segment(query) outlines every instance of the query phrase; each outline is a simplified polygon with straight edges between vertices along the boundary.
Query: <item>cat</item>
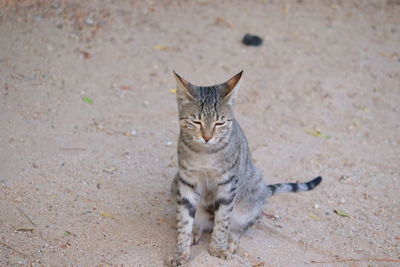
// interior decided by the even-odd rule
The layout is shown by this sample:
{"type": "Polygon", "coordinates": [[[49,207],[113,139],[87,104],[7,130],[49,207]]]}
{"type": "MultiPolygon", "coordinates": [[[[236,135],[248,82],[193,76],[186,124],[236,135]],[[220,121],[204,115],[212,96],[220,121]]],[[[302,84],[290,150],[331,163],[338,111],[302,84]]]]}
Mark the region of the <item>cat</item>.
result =
{"type": "Polygon", "coordinates": [[[267,198],[278,193],[308,191],[317,186],[323,180],[320,176],[306,183],[287,183],[268,185],[263,180],[261,171],[254,166],[245,134],[234,117],[233,109],[235,98],[243,71],[237,74],[224,83],[212,86],[195,86],[181,77],[174,71],[177,84],[177,98],[180,126],[180,132],[178,146],[178,163],[179,169],[173,181],[172,188],[177,204],[177,246],[175,254],[166,260],[166,266],[178,266],[187,262],[189,258],[191,245],[198,243],[203,232],[212,232],[209,247],[209,254],[224,259],[228,259],[236,252],[241,235],[256,222],[262,211],[267,198]]]}

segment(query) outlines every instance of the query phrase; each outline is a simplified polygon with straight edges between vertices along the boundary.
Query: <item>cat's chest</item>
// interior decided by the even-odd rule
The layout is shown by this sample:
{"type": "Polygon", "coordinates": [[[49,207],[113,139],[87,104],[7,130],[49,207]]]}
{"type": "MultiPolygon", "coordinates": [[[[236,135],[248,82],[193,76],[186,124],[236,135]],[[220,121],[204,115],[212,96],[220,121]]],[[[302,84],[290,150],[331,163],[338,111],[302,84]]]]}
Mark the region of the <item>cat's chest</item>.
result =
{"type": "Polygon", "coordinates": [[[203,153],[205,154],[196,154],[181,156],[179,159],[180,166],[186,169],[192,171],[190,172],[208,173],[212,175],[219,172],[223,167],[221,163],[221,157],[217,154],[207,154],[203,153]]]}
{"type": "Polygon", "coordinates": [[[218,185],[220,178],[217,171],[214,169],[201,169],[197,170],[193,170],[191,180],[192,178],[195,182],[196,186],[196,191],[201,194],[202,201],[209,204],[213,202],[217,193],[218,189],[218,185]]]}
{"type": "Polygon", "coordinates": [[[223,171],[223,167],[220,162],[218,158],[215,158],[212,154],[207,156],[199,156],[192,158],[185,158],[181,160],[182,165],[185,169],[187,174],[190,176],[190,180],[196,184],[199,191],[206,192],[214,191],[219,183],[221,178],[221,174],[223,171]]]}
{"type": "Polygon", "coordinates": [[[203,200],[206,198],[211,200],[218,190],[218,183],[220,183],[223,178],[223,173],[225,173],[226,167],[226,162],[220,154],[216,153],[193,153],[189,154],[187,153],[183,155],[181,153],[179,156],[179,167],[186,179],[188,179],[191,183],[195,184],[196,190],[202,196],[203,200]]]}

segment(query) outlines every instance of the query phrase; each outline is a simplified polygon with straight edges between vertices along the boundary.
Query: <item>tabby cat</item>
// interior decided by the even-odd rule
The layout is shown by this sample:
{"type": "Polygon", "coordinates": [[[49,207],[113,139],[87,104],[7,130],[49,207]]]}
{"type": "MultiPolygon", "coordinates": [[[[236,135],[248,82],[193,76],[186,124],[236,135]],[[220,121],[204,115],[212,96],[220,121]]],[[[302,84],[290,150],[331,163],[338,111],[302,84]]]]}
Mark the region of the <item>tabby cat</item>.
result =
{"type": "Polygon", "coordinates": [[[253,164],[246,137],[234,116],[233,107],[238,84],[243,72],[239,73],[224,83],[212,86],[197,86],[190,83],[174,72],[177,83],[177,98],[179,114],[180,128],[178,147],[178,161],[179,169],[173,181],[173,192],[177,202],[177,248],[175,254],[166,260],[167,266],[178,266],[188,261],[190,254],[190,245],[198,243],[203,232],[212,232],[209,253],[214,256],[228,260],[236,250],[241,236],[246,230],[254,224],[261,213],[267,198],[278,193],[307,191],[312,189],[323,180],[320,176],[306,183],[288,183],[267,185],[263,179],[260,171],[253,164]]]}

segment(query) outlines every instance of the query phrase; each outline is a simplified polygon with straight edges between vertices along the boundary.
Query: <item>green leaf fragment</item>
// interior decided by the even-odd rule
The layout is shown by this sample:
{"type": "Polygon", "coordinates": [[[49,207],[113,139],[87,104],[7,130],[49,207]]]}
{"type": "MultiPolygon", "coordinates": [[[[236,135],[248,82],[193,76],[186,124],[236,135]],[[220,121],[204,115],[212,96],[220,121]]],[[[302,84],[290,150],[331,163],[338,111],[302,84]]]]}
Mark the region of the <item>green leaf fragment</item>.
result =
{"type": "Polygon", "coordinates": [[[87,97],[83,97],[82,100],[87,103],[89,104],[93,104],[93,100],[91,98],[87,97]]]}
{"type": "Polygon", "coordinates": [[[64,235],[65,237],[69,236],[71,233],[72,232],[66,231],[65,230],[64,235]]]}
{"type": "Polygon", "coordinates": [[[345,217],[351,217],[349,216],[351,215],[346,212],[339,210],[334,210],[335,213],[340,216],[345,217]]]}
{"type": "Polygon", "coordinates": [[[330,136],[323,134],[322,134],[320,130],[305,130],[305,132],[312,135],[316,137],[322,138],[326,138],[326,139],[330,138],[330,136]]]}

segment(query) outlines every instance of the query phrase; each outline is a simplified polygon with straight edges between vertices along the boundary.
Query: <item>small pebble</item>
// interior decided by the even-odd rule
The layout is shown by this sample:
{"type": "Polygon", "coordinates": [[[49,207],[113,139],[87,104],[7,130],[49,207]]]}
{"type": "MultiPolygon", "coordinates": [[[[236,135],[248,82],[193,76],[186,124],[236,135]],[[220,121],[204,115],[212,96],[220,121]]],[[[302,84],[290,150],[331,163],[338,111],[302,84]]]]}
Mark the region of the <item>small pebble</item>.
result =
{"type": "Polygon", "coordinates": [[[168,141],[165,143],[167,146],[171,146],[172,145],[172,141],[168,141]]]}
{"type": "Polygon", "coordinates": [[[93,25],[94,23],[93,17],[91,16],[90,16],[86,18],[85,23],[89,25],[93,25]]]}
{"type": "Polygon", "coordinates": [[[342,204],[346,203],[346,200],[343,198],[341,198],[339,202],[342,204]]]}
{"type": "Polygon", "coordinates": [[[137,131],[134,129],[132,129],[130,133],[134,136],[138,135],[137,134],[137,131]]]}
{"type": "Polygon", "coordinates": [[[256,35],[254,35],[246,34],[243,39],[242,42],[244,44],[250,46],[258,46],[262,45],[263,41],[262,38],[256,35]]]}
{"type": "Polygon", "coordinates": [[[34,168],[39,168],[39,164],[37,162],[33,162],[32,165],[34,168]]]}
{"type": "Polygon", "coordinates": [[[350,182],[350,177],[346,176],[347,175],[342,175],[339,179],[340,182],[346,184],[350,182]]]}

